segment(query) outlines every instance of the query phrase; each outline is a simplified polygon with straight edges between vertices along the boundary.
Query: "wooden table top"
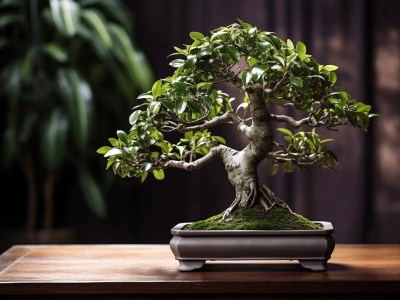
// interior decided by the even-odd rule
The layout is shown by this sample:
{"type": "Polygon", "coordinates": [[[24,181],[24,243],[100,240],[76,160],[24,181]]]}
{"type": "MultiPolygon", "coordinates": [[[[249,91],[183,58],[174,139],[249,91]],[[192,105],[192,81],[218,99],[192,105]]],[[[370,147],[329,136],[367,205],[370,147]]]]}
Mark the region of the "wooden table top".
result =
{"type": "Polygon", "coordinates": [[[326,272],[315,272],[302,269],[297,262],[283,261],[221,262],[208,262],[202,271],[190,272],[179,272],[178,264],[167,245],[53,245],[31,246],[13,246],[0,256],[0,295],[21,294],[162,294],[224,293],[233,294],[292,293],[381,293],[400,294],[400,245],[337,245],[334,251],[326,272]]]}

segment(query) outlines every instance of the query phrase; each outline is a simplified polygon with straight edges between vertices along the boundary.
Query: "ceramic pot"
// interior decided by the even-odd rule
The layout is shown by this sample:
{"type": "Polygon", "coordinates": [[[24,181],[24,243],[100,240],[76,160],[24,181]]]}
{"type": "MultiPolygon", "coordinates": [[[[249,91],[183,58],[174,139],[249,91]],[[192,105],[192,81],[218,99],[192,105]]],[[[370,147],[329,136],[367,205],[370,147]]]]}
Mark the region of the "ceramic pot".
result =
{"type": "Polygon", "coordinates": [[[171,233],[174,236],[170,242],[170,247],[175,257],[179,262],[179,270],[184,271],[190,271],[202,268],[207,260],[297,260],[304,268],[316,271],[323,271],[327,269],[327,263],[335,246],[335,244],[332,234],[334,230],[331,223],[318,221],[314,222],[323,226],[320,230],[184,230],[184,227],[191,223],[181,223],[172,228],[171,233]]]}

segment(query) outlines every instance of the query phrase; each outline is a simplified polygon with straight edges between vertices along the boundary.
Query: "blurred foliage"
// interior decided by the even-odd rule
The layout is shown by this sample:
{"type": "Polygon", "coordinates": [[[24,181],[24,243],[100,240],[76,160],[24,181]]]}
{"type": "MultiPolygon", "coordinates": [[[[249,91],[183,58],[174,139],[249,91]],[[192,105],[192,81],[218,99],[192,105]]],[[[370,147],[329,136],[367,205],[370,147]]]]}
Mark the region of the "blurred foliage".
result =
{"type": "MultiPolygon", "coordinates": [[[[2,66],[0,76],[0,97],[5,103],[5,128],[2,134],[2,147],[1,157],[5,167],[20,167],[33,169],[26,182],[34,180],[37,185],[42,182],[48,182],[67,166],[74,166],[78,174],[77,179],[88,204],[99,217],[106,214],[103,192],[99,180],[91,173],[90,160],[95,149],[103,138],[110,123],[118,119],[123,119],[137,93],[149,89],[153,81],[153,74],[145,57],[132,41],[133,28],[132,17],[125,6],[119,0],[29,0],[2,0],[0,4],[0,53],[2,66]]],[[[38,185],[39,191],[46,188],[38,185]]]]}

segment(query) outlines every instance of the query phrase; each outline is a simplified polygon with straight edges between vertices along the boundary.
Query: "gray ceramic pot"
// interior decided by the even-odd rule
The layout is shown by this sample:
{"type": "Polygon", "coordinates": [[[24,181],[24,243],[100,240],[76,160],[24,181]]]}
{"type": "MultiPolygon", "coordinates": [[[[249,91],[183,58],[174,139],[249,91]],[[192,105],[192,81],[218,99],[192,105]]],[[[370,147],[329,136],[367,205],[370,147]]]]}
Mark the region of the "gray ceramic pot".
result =
{"type": "Polygon", "coordinates": [[[334,230],[330,222],[316,222],[324,227],[320,230],[184,230],[184,227],[191,223],[181,223],[172,228],[171,233],[174,236],[170,242],[170,246],[172,251],[179,263],[179,270],[184,271],[191,271],[203,267],[207,260],[298,260],[301,265],[305,268],[317,271],[323,271],[327,269],[327,263],[335,246],[335,244],[332,234],[334,230]]]}

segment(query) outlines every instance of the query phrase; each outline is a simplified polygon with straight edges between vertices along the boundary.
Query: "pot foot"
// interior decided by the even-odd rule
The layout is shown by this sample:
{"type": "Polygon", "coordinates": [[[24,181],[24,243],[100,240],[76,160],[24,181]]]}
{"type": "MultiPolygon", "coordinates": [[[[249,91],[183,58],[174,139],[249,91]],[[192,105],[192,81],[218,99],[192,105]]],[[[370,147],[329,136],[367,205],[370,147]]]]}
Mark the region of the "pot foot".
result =
{"type": "Polygon", "coordinates": [[[299,262],[303,268],[310,269],[314,271],[325,271],[327,268],[327,260],[299,260],[299,262]]]}
{"type": "Polygon", "coordinates": [[[179,260],[179,270],[182,271],[191,271],[202,268],[204,266],[205,262],[204,260],[179,260]]]}

